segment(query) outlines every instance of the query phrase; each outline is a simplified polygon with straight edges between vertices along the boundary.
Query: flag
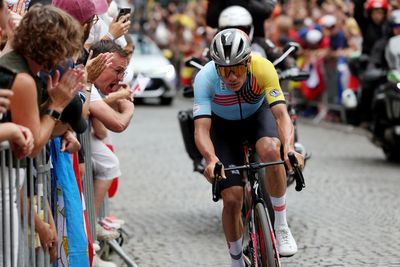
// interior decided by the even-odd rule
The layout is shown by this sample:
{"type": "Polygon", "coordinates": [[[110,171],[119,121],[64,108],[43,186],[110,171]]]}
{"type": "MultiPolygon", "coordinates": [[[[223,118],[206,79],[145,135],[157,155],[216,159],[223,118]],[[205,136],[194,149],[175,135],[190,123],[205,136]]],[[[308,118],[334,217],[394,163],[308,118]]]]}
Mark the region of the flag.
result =
{"type": "Polygon", "coordinates": [[[73,267],[77,266],[82,267],[89,267],[88,246],[88,242],[85,230],[85,225],[84,225],[82,204],[76,178],[74,174],[70,154],[68,153],[61,152],[61,138],[53,138],[51,142],[50,148],[53,168],[53,172],[62,190],[62,194],[64,203],[64,211],[66,222],[67,238],[59,240],[59,243],[67,242],[67,246],[62,247],[67,248],[66,253],[68,260],[69,266],[73,267]]]}
{"type": "Polygon", "coordinates": [[[139,95],[143,93],[146,87],[149,83],[150,82],[150,78],[148,77],[146,77],[139,73],[135,80],[133,84],[132,89],[135,95],[139,95]]]}
{"type": "Polygon", "coordinates": [[[85,228],[85,230],[86,236],[88,240],[88,243],[89,261],[91,267],[92,265],[94,255],[93,242],[91,238],[91,235],[89,223],[86,207],[84,195],[83,196],[82,178],[80,174],[79,167],[79,162],[78,157],[76,152],[74,155],[73,153],[73,165],[79,191],[80,192],[82,205],[85,228]]]}

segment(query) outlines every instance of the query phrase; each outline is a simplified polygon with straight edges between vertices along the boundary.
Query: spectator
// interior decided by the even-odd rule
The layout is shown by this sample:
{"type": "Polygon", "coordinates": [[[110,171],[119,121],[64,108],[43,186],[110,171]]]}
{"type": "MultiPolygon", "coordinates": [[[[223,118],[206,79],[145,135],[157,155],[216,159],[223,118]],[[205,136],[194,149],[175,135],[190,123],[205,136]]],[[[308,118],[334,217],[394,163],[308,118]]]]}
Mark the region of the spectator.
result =
{"type": "MultiPolygon", "coordinates": [[[[0,123],[0,142],[9,141],[14,150],[22,151],[19,154],[24,157],[30,154],[33,147],[33,139],[31,131],[27,128],[23,126],[18,125],[11,122],[0,123]]],[[[4,116],[8,109],[10,101],[9,99],[13,94],[12,90],[4,89],[0,89],[0,115],[4,116]]]]}
{"type": "MultiPolygon", "coordinates": [[[[4,187],[1,191],[5,193],[6,198],[2,199],[2,194],[0,194],[0,214],[2,218],[6,218],[13,217],[13,228],[14,230],[11,234],[9,242],[12,240],[13,247],[11,248],[8,246],[2,247],[7,243],[7,239],[6,235],[3,236],[0,245],[0,262],[4,263],[8,266],[16,267],[11,264],[9,255],[13,252],[14,259],[17,259],[18,245],[19,242],[18,231],[15,230],[19,227],[18,215],[16,203],[16,196],[19,188],[16,187],[16,171],[15,167],[12,171],[13,175],[12,179],[13,183],[10,187],[8,173],[9,175],[8,167],[6,167],[0,178],[4,180],[4,187]],[[9,199],[11,188],[13,199],[9,199]],[[10,213],[9,208],[12,201],[12,209],[10,213]],[[3,211],[3,201],[5,204],[6,209],[3,211]],[[2,255],[4,251],[6,255],[2,255]]],[[[10,122],[0,123],[0,143],[7,140],[13,148],[14,152],[16,149],[21,157],[28,156],[33,148],[33,139],[31,131],[28,128],[10,122]]],[[[9,104],[9,98],[13,95],[12,91],[5,89],[0,89],[0,114],[3,115],[8,110],[9,104]]],[[[1,224],[0,231],[9,232],[10,228],[6,221],[5,225],[1,224]]],[[[19,186],[22,185],[23,179],[23,174],[21,169],[18,169],[21,178],[19,186]]],[[[0,0],[0,10],[4,9],[3,0],[0,0]]],[[[3,16],[0,14],[0,23],[2,23],[3,16]]]]}
{"type": "Polygon", "coordinates": [[[336,58],[343,55],[343,52],[348,46],[344,31],[341,29],[341,25],[339,24],[338,23],[336,17],[332,15],[325,15],[320,19],[320,23],[322,26],[324,35],[328,38],[329,38],[329,51],[327,52],[327,56],[336,58]]]}
{"type": "Polygon", "coordinates": [[[363,38],[362,49],[362,53],[369,55],[375,42],[383,37],[386,37],[390,35],[390,27],[389,23],[387,19],[388,8],[389,6],[387,0],[355,0],[354,13],[354,17],[358,24],[361,30],[363,38]]]}
{"type": "MultiPolygon", "coordinates": [[[[127,128],[133,115],[134,107],[132,103],[133,99],[133,93],[125,85],[120,83],[128,63],[127,59],[128,55],[124,50],[115,43],[109,40],[104,40],[94,44],[91,48],[95,57],[101,53],[111,52],[113,54],[112,63],[94,82],[89,110],[93,128],[93,132],[91,140],[91,145],[94,180],[95,213],[98,218],[100,207],[113,179],[121,175],[118,158],[115,155],[107,146],[104,140],[108,135],[108,130],[115,132],[122,132],[127,128]]],[[[114,234],[106,231],[101,227],[97,226],[98,239],[111,239],[116,238],[114,234]]]]}
{"type": "Polygon", "coordinates": [[[117,20],[117,15],[113,14],[112,10],[115,9],[116,4],[112,1],[107,1],[107,7],[110,12],[104,12],[99,16],[99,20],[91,29],[89,37],[86,41],[86,45],[88,48],[92,44],[98,41],[103,40],[115,40],[117,44],[124,48],[127,44],[124,35],[126,35],[130,28],[131,22],[130,20],[131,14],[124,15],[117,20]]]}
{"type": "Polygon", "coordinates": [[[0,64],[12,67],[18,71],[13,87],[14,96],[11,102],[11,116],[13,121],[22,125],[26,125],[32,131],[35,141],[35,146],[31,156],[36,156],[47,142],[62,111],[79,89],[84,76],[83,70],[75,69],[68,70],[60,80],[58,71],[54,78],[49,80],[47,91],[49,98],[45,103],[40,103],[43,90],[37,76],[32,74],[41,71],[47,72],[55,68],[56,64],[64,61],[68,58],[79,55],[81,46],[80,40],[82,36],[79,30],[79,25],[66,13],[54,7],[37,4],[23,18],[20,25],[17,29],[12,43],[14,50],[0,58],[0,64]],[[41,107],[45,107],[42,111],[43,116],[39,115],[41,107]],[[63,28],[59,23],[64,23],[63,28]]]}
{"type": "MultiPolygon", "coordinates": [[[[10,105],[10,114],[9,119],[30,129],[34,138],[34,146],[29,156],[34,157],[41,151],[49,139],[62,111],[72,98],[80,87],[84,76],[84,71],[76,69],[67,71],[61,80],[57,71],[54,78],[49,80],[47,91],[49,98],[45,103],[40,102],[44,90],[41,86],[39,79],[34,73],[41,71],[49,72],[55,68],[56,64],[63,62],[68,58],[79,55],[81,45],[80,41],[82,37],[77,24],[68,14],[52,6],[43,6],[39,4],[34,6],[25,14],[16,30],[11,43],[14,50],[6,54],[0,58],[0,65],[11,67],[18,72],[12,87],[13,95],[10,105]]],[[[50,224],[53,228],[43,227],[46,233],[41,235],[42,244],[45,249],[51,248],[52,256],[56,251],[56,246],[52,246],[55,240],[54,234],[54,223],[50,212],[49,216],[50,224]],[[44,238],[45,234],[49,238],[44,238]]],[[[24,156],[22,151],[13,151],[17,158],[24,156]]],[[[36,224],[40,229],[40,221],[36,224]]],[[[25,166],[23,161],[20,166],[25,166]]]]}
{"type": "Polygon", "coordinates": [[[347,41],[349,47],[348,48],[347,55],[350,56],[354,56],[361,53],[362,45],[362,37],[360,29],[357,23],[353,17],[346,18],[344,30],[347,41]]]}

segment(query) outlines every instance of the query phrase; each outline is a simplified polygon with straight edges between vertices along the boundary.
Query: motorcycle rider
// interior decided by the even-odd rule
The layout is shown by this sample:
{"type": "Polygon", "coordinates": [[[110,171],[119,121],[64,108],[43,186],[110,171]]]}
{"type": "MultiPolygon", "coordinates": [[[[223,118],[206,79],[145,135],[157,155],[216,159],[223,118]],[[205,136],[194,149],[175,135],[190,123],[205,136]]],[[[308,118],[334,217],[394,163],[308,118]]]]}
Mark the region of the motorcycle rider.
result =
{"type": "Polygon", "coordinates": [[[388,67],[388,63],[385,57],[385,51],[388,43],[390,39],[394,36],[400,35],[400,9],[399,9],[392,11],[390,20],[389,20],[391,30],[390,35],[382,37],[382,38],[375,43],[371,51],[370,57],[369,60],[368,68],[374,68],[387,69],[388,67]]]}
{"type": "MultiPolygon", "coordinates": [[[[354,17],[358,24],[361,30],[363,38],[362,47],[362,54],[374,57],[377,52],[373,50],[377,41],[383,38],[388,39],[390,35],[391,29],[389,21],[387,17],[389,5],[387,0],[355,0],[354,17]]],[[[358,106],[358,113],[360,117],[360,126],[364,128],[368,128],[369,123],[371,120],[371,103],[376,85],[374,83],[363,81],[361,78],[360,83],[362,89],[358,106]]],[[[348,63],[352,73],[360,77],[360,71],[366,67],[360,66],[360,59],[356,59],[348,63]]]]}
{"type": "MultiPolygon", "coordinates": [[[[229,28],[236,28],[241,30],[245,32],[249,37],[252,42],[251,47],[253,53],[257,53],[266,58],[272,62],[278,58],[282,55],[281,50],[277,48],[271,40],[262,36],[254,36],[254,30],[253,19],[249,11],[243,7],[237,5],[228,7],[222,11],[219,17],[218,23],[218,27],[219,31],[229,28]]],[[[288,57],[278,66],[282,69],[286,69],[295,68],[295,62],[292,57],[288,57]]]]}
{"type": "MultiPolygon", "coordinates": [[[[241,6],[250,12],[253,21],[255,26],[254,35],[258,37],[264,37],[264,21],[270,17],[275,6],[277,2],[274,0],[209,0],[208,5],[206,17],[206,21],[208,26],[215,28],[219,27],[218,22],[221,12],[228,7],[235,5],[241,6]]],[[[233,19],[241,19],[237,17],[233,19]]]]}
{"type": "Polygon", "coordinates": [[[389,5],[387,0],[354,0],[354,17],[358,24],[361,30],[363,38],[362,47],[362,54],[366,54],[369,55],[376,41],[386,36],[386,37],[390,35],[390,24],[387,18],[388,10],[389,5]]]}

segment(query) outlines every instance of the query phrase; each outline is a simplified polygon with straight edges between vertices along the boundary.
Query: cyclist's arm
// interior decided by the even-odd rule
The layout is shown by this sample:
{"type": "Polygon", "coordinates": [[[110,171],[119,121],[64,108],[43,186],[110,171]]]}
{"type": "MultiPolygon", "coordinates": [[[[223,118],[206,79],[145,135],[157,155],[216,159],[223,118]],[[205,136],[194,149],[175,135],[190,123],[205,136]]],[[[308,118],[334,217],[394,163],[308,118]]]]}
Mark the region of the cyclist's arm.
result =
{"type": "Polygon", "coordinates": [[[277,104],[271,107],[271,111],[276,119],[278,135],[284,149],[285,155],[286,157],[287,152],[290,151],[294,150],[294,129],[292,121],[291,121],[287,111],[287,107],[286,104],[277,104]]]}
{"type": "Polygon", "coordinates": [[[275,69],[273,65],[270,61],[263,59],[258,59],[255,64],[254,74],[257,75],[258,80],[260,87],[264,88],[265,92],[266,100],[269,105],[277,123],[277,127],[279,138],[284,148],[285,156],[286,157],[287,152],[293,150],[294,144],[294,128],[287,111],[287,108],[284,96],[279,83],[279,79],[275,69]]]}
{"type": "MultiPolygon", "coordinates": [[[[198,149],[205,159],[207,163],[207,165],[205,169],[204,174],[209,182],[212,183],[214,179],[214,168],[216,164],[219,160],[215,152],[214,146],[210,137],[211,118],[199,118],[195,120],[195,142],[198,149]]],[[[224,171],[222,167],[221,174],[221,178],[225,179],[226,177],[224,171]]]]}
{"type": "MultiPolygon", "coordinates": [[[[201,71],[196,75],[194,83],[194,100],[193,113],[195,130],[194,132],[195,142],[198,149],[207,162],[207,166],[204,172],[204,174],[210,182],[212,182],[215,163],[219,161],[216,155],[213,143],[210,137],[211,121],[212,108],[211,107],[212,98],[214,93],[213,89],[213,85],[219,81],[215,70],[214,63],[210,62],[205,65],[201,71]]],[[[224,173],[221,174],[225,177],[224,173]]]]}
{"type": "Polygon", "coordinates": [[[218,159],[215,153],[215,150],[212,142],[210,137],[211,119],[212,118],[199,118],[194,121],[195,125],[195,141],[196,145],[199,150],[199,151],[203,156],[208,164],[212,163],[213,162],[218,162],[218,159]]]}

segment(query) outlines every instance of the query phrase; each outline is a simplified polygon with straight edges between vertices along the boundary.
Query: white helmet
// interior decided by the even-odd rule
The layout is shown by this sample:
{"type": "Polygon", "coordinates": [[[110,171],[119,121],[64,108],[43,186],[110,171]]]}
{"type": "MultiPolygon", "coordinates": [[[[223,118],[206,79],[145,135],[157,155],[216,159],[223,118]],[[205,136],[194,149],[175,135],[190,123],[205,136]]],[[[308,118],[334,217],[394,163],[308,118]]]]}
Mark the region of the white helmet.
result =
{"type": "Polygon", "coordinates": [[[342,93],[342,103],[345,108],[349,109],[353,109],[357,107],[357,96],[356,96],[354,91],[353,90],[348,88],[349,89],[345,89],[342,93]]]}
{"type": "Polygon", "coordinates": [[[221,13],[219,17],[218,23],[219,31],[228,28],[238,28],[244,31],[250,38],[252,41],[254,31],[253,20],[251,15],[248,10],[243,7],[236,5],[225,8],[221,13]]]}
{"type": "Polygon", "coordinates": [[[228,28],[217,33],[211,42],[210,49],[210,55],[215,64],[222,66],[230,66],[239,64],[245,61],[250,57],[251,53],[251,45],[250,40],[246,33],[238,29],[234,28],[228,28]]]}

